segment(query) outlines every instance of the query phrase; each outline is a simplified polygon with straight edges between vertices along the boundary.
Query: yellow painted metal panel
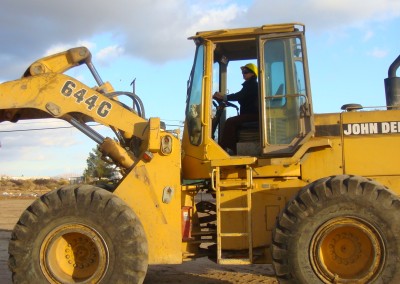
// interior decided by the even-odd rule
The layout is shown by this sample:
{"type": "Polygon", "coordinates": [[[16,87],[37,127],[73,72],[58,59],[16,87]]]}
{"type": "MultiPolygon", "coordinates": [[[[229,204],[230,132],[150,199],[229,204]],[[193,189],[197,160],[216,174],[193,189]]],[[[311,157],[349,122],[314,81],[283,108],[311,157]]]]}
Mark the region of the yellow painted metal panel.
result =
{"type": "Polygon", "coordinates": [[[347,112],[342,114],[343,129],[344,137],[344,151],[345,173],[366,176],[377,176],[400,175],[400,169],[397,164],[400,159],[400,111],[396,110],[390,111],[347,112]]]}
{"type": "Polygon", "coordinates": [[[311,182],[317,179],[332,175],[336,175],[343,174],[342,159],[342,145],[340,137],[330,139],[331,147],[327,148],[319,149],[305,155],[302,160],[301,167],[302,179],[308,182],[311,182]]]}
{"type": "MultiPolygon", "coordinates": [[[[298,190],[306,185],[306,182],[295,178],[291,179],[285,178],[254,178],[253,181],[251,212],[252,220],[252,241],[254,247],[267,247],[271,244],[272,238],[272,231],[275,226],[276,219],[279,213],[284,207],[286,203],[298,190]]],[[[226,233],[231,232],[246,232],[246,211],[235,211],[231,212],[221,212],[221,221],[222,231],[226,233]]],[[[222,190],[221,203],[222,208],[241,207],[246,207],[245,191],[235,190],[222,190]]],[[[224,249],[246,249],[248,244],[245,237],[238,237],[236,238],[225,238],[222,243],[224,249]]]]}
{"type": "Polygon", "coordinates": [[[148,125],[147,121],[120,105],[120,103],[101,94],[75,79],[63,74],[49,73],[25,78],[15,81],[11,81],[0,84],[0,109],[7,112],[3,114],[7,119],[12,119],[16,111],[20,112],[21,119],[30,119],[47,117],[63,118],[67,113],[77,112],[88,115],[82,118],[86,121],[95,121],[107,126],[112,126],[124,132],[127,137],[131,137],[134,134],[140,138],[148,133],[144,131],[148,125]],[[89,98],[96,101],[93,105],[89,105],[89,98]],[[10,94],[19,94],[11,97],[10,94]]]}
{"type": "Polygon", "coordinates": [[[295,31],[296,26],[302,26],[304,30],[304,25],[300,23],[289,23],[287,24],[280,24],[264,25],[260,27],[246,28],[228,29],[209,31],[201,32],[197,32],[195,36],[190,37],[189,39],[194,39],[199,37],[216,40],[221,37],[226,38],[238,36],[243,37],[244,35],[251,36],[255,37],[259,35],[275,33],[282,33],[286,32],[287,33],[295,31]]]}
{"type": "Polygon", "coordinates": [[[182,256],[181,215],[181,195],[180,172],[181,165],[180,160],[180,146],[177,138],[174,142],[174,148],[171,155],[163,156],[155,153],[151,162],[147,163],[140,161],[124,179],[114,193],[128,203],[128,204],[138,216],[144,228],[149,246],[149,264],[177,264],[182,262],[182,256]],[[170,203],[167,204],[162,202],[163,190],[167,186],[172,188],[174,192],[170,203]]]}

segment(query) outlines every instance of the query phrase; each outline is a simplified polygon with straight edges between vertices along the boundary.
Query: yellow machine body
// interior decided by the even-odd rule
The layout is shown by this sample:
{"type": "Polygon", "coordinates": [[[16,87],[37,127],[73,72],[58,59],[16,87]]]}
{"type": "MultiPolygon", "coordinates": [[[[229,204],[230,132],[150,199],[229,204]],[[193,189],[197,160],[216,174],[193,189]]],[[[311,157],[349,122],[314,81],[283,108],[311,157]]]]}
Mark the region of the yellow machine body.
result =
{"type": "MultiPolygon", "coordinates": [[[[132,247],[135,253],[125,255],[135,266],[126,277],[132,283],[143,281],[148,264],[178,264],[185,260],[207,255],[220,264],[274,263],[278,278],[303,283],[356,283],[400,278],[393,265],[400,254],[397,220],[400,188],[400,169],[395,165],[400,158],[400,113],[395,94],[386,96],[390,105],[374,110],[358,105],[346,105],[338,113],[314,114],[308,68],[304,24],[293,23],[247,28],[200,32],[190,38],[197,46],[187,92],[186,118],[182,138],[177,130],[165,131],[159,118],[146,118],[137,95],[127,92],[115,92],[111,84],[103,82],[92,65],[90,52],[84,47],[76,48],[38,60],[29,67],[21,79],[0,84],[0,121],[16,122],[23,119],[57,118],[67,121],[95,141],[103,155],[121,169],[123,177],[110,194],[93,187],[59,189],[33,204],[21,218],[21,224],[27,221],[30,212],[41,208],[55,196],[59,196],[66,211],[75,208],[80,212],[79,199],[91,201],[89,208],[116,206],[130,218],[119,228],[124,231],[130,221],[132,233],[122,235],[121,248],[132,247]],[[226,105],[213,108],[213,91],[228,93],[228,79],[239,70],[228,69],[229,64],[246,65],[249,61],[258,66],[259,120],[253,125],[243,125],[238,133],[237,155],[230,155],[219,144],[227,116],[226,105]],[[82,63],[88,66],[99,86],[92,88],[62,73],[82,63]],[[87,122],[97,122],[114,130],[116,138],[103,137],[89,126],[87,122]],[[133,100],[133,107],[127,107],[119,98],[122,94],[133,100]],[[68,199],[69,194],[75,194],[75,199],[68,199]]],[[[56,283],[94,281],[117,281],[120,276],[117,269],[130,269],[128,264],[119,264],[113,253],[119,249],[118,243],[108,243],[117,233],[101,234],[110,224],[102,224],[101,220],[77,221],[75,212],[63,224],[62,218],[44,222],[37,235],[40,249],[38,274],[56,283]],[[65,246],[69,260],[74,237],[82,241],[85,251],[95,247],[97,254],[86,262],[58,260],[65,246]],[[59,223],[58,227],[48,227],[52,222],[59,223]],[[82,271],[76,272],[74,266],[82,266],[82,271]],[[46,233],[40,241],[41,231],[46,233]]],[[[11,242],[10,251],[15,279],[27,277],[20,273],[18,242],[11,242]]],[[[391,77],[386,90],[396,90],[397,78],[391,77]]],[[[77,255],[83,251],[75,247],[72,251],[77,255]]],[[[80,213],[79,218],[86,220],[86,213],[80,213]]],[[[115,215],[111,212],[104,219],[115,215]]]]}

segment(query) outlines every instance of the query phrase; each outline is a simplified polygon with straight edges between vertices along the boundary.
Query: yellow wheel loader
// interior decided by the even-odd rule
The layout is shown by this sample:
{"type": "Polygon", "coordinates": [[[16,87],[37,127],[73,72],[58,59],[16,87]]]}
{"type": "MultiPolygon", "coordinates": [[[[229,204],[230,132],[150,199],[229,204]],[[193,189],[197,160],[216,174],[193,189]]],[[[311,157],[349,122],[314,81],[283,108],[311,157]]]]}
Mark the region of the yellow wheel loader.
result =
{"type": "Polygon", "coordinates": [[[249,28],[229,29],[200,32],[190,38],[195,43],[196,49],[187,89],[184,132],[166,130],[159,118],[146,118],[143,105],[136,93],[115,91],[110,83],[102,81],[92,62],[89,50],[80,47],[37,60],[26,71],[19,80],[0,83],[0,121],[16,122],[28,119],[58,118],[67,121],[96,142],[103,156],[121,169],[123,177],[113,189],[105,189],[89,185],[71,185],[52,191],[35,200],[21,216],[13,231],[9,247],[9,265],[16,283],[143,283],[149,264],[179,264],[187,260],[207,256],[219,264],[233,264],[272,263],[280,283],[400,283],[400,169],[395,162],[400,160],[400,78],[396,77],[400,57],[389,67],[389,75],[385,82],[387,106],[371,108],[357,104],[347,104],[337,113],[317,114],[313,112],[307,60],[304,24],[290,23],[249,28]],[[229,82],[239,70],[236,66],[243,66],[250,62],[257,66],[259,119],[250,123],[242,123],[237,133],[237,153],[231,156],[220,144],[226,119],[230,116],[231,105],[213,101],[213,92],[227,94],[229,82]],[[98,85],[92,88],[65,74],[68,69],[86,64],[98,85]],[[116,137],[104,137],[89,126],[90,121],[112,128],[116,137]]]}

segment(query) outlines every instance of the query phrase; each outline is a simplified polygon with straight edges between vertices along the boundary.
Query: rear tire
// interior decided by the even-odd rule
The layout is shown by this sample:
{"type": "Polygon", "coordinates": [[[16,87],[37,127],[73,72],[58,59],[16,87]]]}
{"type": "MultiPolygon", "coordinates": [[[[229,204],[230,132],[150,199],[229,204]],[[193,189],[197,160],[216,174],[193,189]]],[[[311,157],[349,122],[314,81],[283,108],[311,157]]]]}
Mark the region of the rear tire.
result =
{"type": "Polygon", "coordinates": [[[400,199],[383,186],[366,178],[353,176],[335,176],[318,180],[299,191],[293,200],[288,203],[280,215],[273,236],[273,246],[272,250],[274,267],[280,283],[400,283],[400,262],[398,261],[400,250],[400,199]]]}
{"type": "Polygon", "coordinates": [[[147,243],[142,225],[133,211],[121,200],[113,194],[102,189],[91,186],[69,186],[47,193],[27,208],[14,228],[9,246],[9,265],[12,271],[14,283],[132,283],[142,283],[147,270],[147,258],[148,254],[147,243]]]}

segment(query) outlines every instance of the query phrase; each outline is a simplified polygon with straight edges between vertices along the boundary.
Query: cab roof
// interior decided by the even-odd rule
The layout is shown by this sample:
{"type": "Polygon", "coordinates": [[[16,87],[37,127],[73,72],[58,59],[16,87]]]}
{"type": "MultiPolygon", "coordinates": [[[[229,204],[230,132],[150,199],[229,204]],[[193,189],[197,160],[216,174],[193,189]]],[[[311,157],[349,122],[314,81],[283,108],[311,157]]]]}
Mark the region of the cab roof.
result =
{"type": "Polygon", "coordinates": [[[255,59],[257,56],[257,37],[263,35],[282,33],[289,33],[299,31],[305,32],[305,28],[304,24],[298,23],[289,23],[283,24],[264,25],[260,27],[256,27],[232,29],[225,29],[210,31],[197,32],[196,35],[189,38],[195,41],[200,39],[205,40],[209,40],[215,43],[214,56],[214,62],[222,60],[222,59],[230,61],[255,59]]]}
{"type": "Polygon", "coordinates": [[[194,39],[201,38],[216,41],[225,39],[244,38],[248,37],[250,38],[254,38],[260,35],[270,34],[277,33],[286,33],[293,32],[299,30],[305,31],[305,25],[301,23],[284,23],[282,24],[277,24],[263,25],[260,27],[240,28],[234,29],[224,29],[209,31],[203,31],[197,32],[195,36],[189,37],[189,39],[194,39]]]}

